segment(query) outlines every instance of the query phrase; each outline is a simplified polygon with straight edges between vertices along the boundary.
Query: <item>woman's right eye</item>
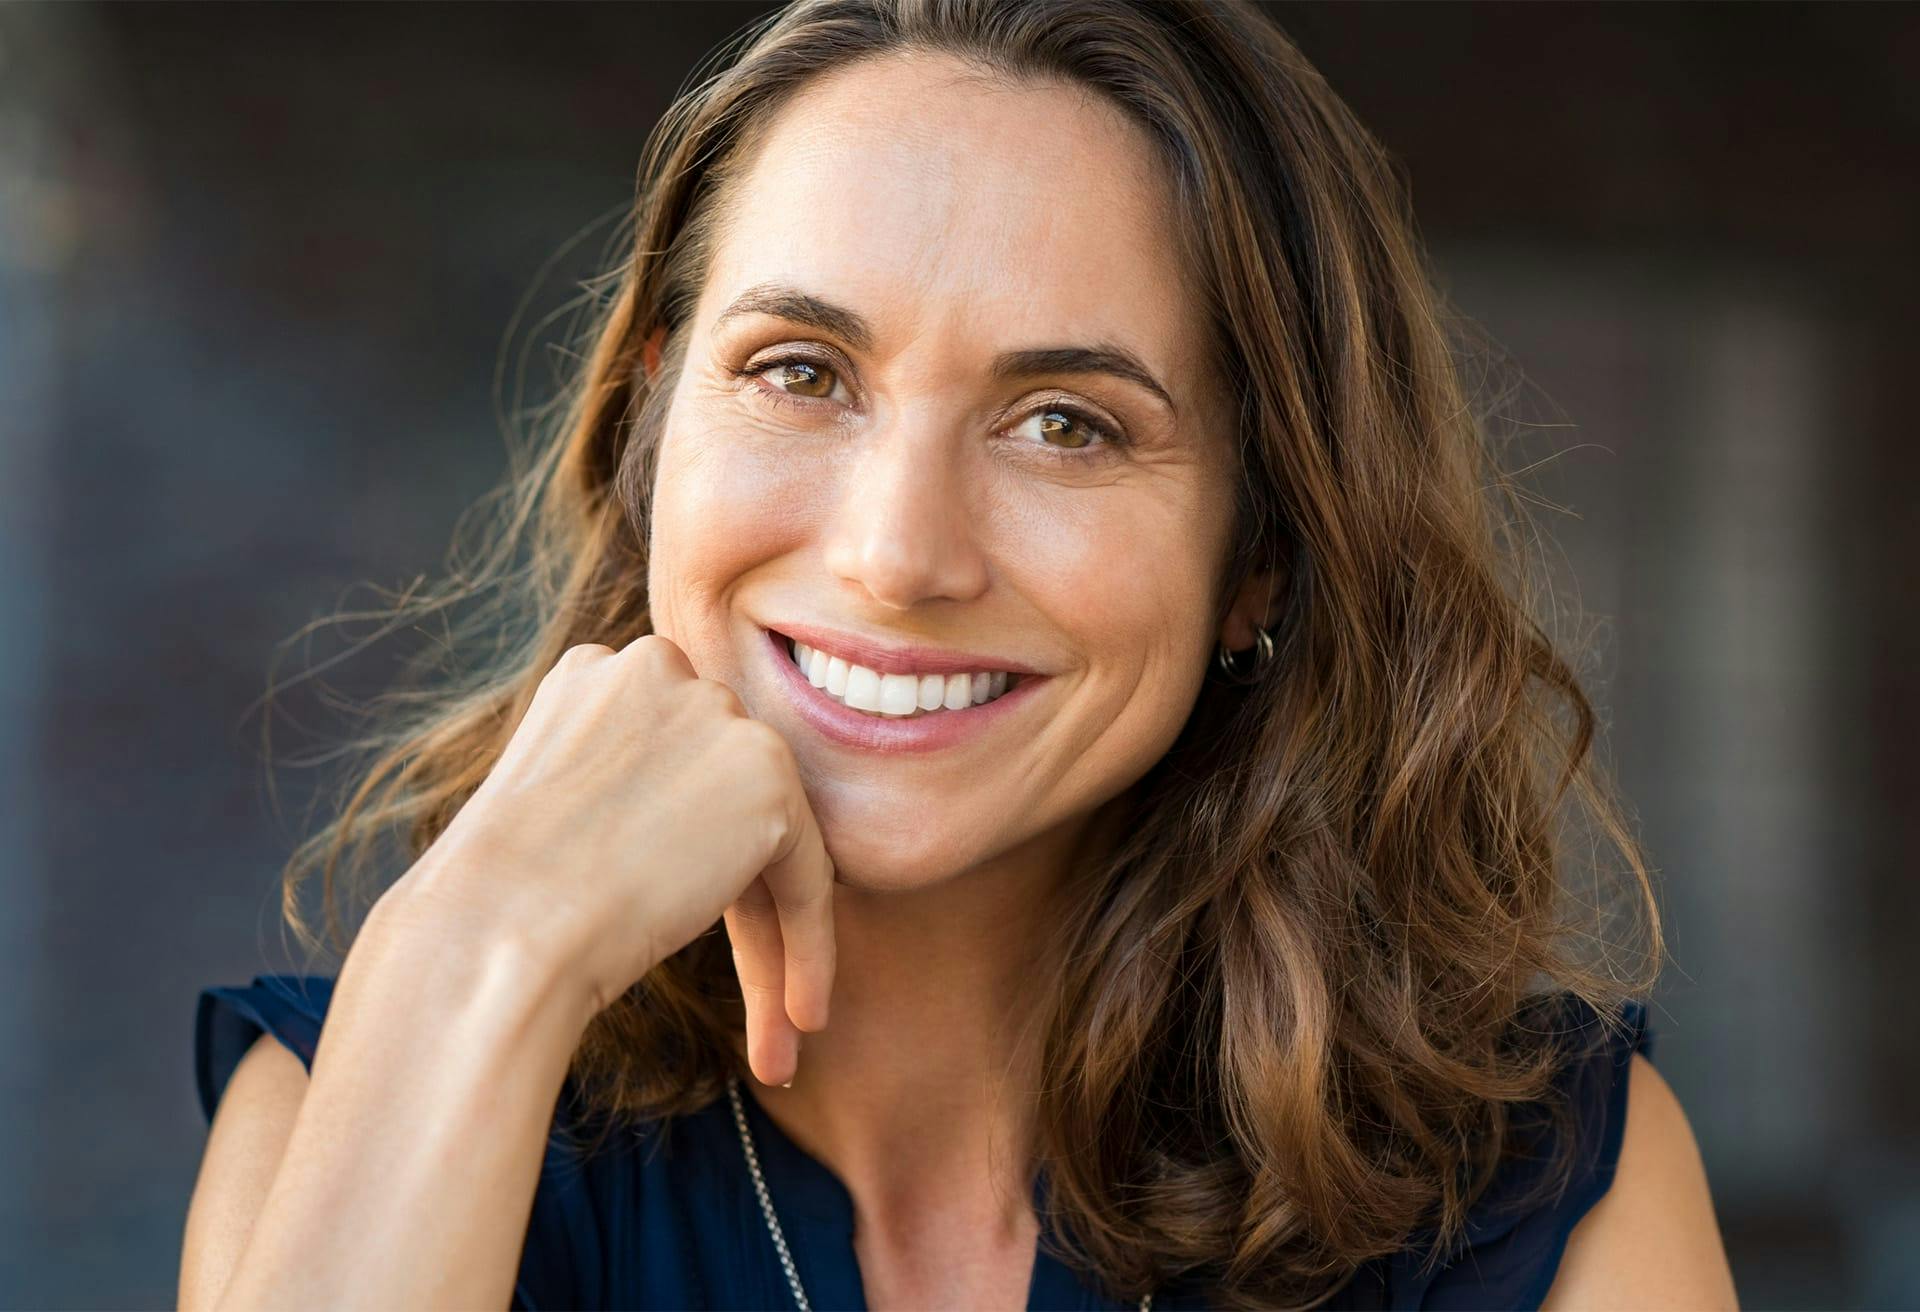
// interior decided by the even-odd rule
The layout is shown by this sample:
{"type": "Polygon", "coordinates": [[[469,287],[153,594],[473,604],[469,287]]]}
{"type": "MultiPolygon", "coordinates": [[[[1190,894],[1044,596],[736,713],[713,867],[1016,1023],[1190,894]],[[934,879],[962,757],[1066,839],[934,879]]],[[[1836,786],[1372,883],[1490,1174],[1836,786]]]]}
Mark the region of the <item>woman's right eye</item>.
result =
{"type": "Polygon", "coordinates": [[[805,357],[789,356],[766,361],[738,371],[741,377],[771,380],[766,389],[776,401],[783,397],[812,400],[829,400],[839,380],[839,373],[831,364],[805,357]]]}

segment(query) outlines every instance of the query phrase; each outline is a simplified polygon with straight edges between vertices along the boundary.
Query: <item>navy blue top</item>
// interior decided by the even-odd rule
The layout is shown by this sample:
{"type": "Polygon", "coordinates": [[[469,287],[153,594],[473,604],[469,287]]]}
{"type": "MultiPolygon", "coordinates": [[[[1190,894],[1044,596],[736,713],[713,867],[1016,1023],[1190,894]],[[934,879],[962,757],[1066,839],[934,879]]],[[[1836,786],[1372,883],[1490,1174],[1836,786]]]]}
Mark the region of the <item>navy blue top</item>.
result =
{"type": "MultiPolygon", "coordinates": [[[[598,1153],[584,1155],[578,1138],[560,1133],[570,1099],[559,1098],[531,1213],[511,1308],[782,1309],[794,1303],[753,1187],[728,1098],[723,1094],[700,1112],[612,1135],[598,1153]]],[[[1571,1229],[1611,1185],[1625,1122],[1629,1059],[1633,1050],[1649,1053],[1653,1036],[1643,1003],[1629,1003],[1625,1031],[1563,1069],[1559,1078],[1578,1116],[1576,1171],[1556,1201],[1524,1211],[1502,1206],[1536,1180],[1540,1156],[1510,1158],[1469,1214],[1467,1232],[1445,1264],[1426,1275],[1417,1270],[1427,1249],[1416,1239],[1397,1254],[1370,1262],[1324,1307],[1346,1309],[1536,1309],[1547,1293],[1571,1229]]],[[[808,1300],[821,1310],[867,1308],[854,1250],[852,1196],[834,1173],[788,1138],[759,1106],[750,1076],[739,1084],[763,1172],[808,1300]]],[[[194,1058],[199,1097],[208,1122],[238,1062],[261,1032],[270,1033],[310,1067],[334,981],[326,975],[265,975],[244,987],[209,987],[198,996],[194,1058]]],[[[1041,1245],[1036,1252],[1027,1302],[1028,1309],[1118,1310],[1041,1245]]],[[[1196,1284],[1174,1284],[1155,1292],[1154,1307],[1169,1312],[1206,1307],[1196,1284]]],[[[1585,1028],[1600,1019],[1571,994],[1559,995],[1569,1025],[1585,1028]]],[[[1036,1183],[1036,1204],[1044,1198],[1044,1172],[1036,1183]]]]}

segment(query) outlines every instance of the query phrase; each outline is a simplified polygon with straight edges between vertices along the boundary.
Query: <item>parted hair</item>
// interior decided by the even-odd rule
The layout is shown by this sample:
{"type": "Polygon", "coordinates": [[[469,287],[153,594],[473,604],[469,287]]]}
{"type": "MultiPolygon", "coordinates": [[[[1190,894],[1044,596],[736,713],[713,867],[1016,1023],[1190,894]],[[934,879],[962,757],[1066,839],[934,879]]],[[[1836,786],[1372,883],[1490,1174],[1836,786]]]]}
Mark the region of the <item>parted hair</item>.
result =
{"type": "MultiPolygon", "coordinates": [[[[1219,373],[1236,395],[1234,534],[1219,576],[1221,607],[1252,569],[1279,568],[1287,580],[1270,659],[1248,683],[1210,675],[1165,758],[1109,804],[1111,838],[1077,860],[1038,1014],[1044,1029],[1034,1162],[1047,1168],[1063,1256],[1120,1299],[1191,1276],[1223,1307],[1312,1306],[1341,1287],[1361,1263],[1421,1241],[1438,1262],[1533,1110],[1567,1128],[1553,1075],[1651,989],[1663,952],[1655,887],[1626,812],[1596,760],[1596,716],[1574,661],[1542,621],[1550,587],[1527,572],[1525,497],[1468,376],[1482,338],[1444,303],[1419,245],[1402,170],[1267,15],[1246,0],[799,0],[743,28],[694,70],[647,141],[620,251],[592,281],[579,351],[534,440],[493,494],[480,550],[429,586],[387,596],[388,630],[440,618],[452,646],[487,658],[381,695],[332,819],[297,846],[282,875],[283,914],[311,951],[346,950],[352,912],[379,896],[379,839],[395,832],[417,857],[487,776],[558,656],[580,642],[620,647],[650,630],[646,549],[656,452],[695,305],[740,178],[776,110],[813,76],[890,53],[945,53],[1008,85],[1066,81],[1098,92],[1148,130],[1175,202],[1177,252],[1205,300],[1219,373]],[[1573,998],[1600,1015],[1600,1029],[1557,1026],[1544,1003],[1573,998]],[[667,328],[660,372],[643,367],[642,342],[667,328]],[[326,938],[301,904],[317,871],[326,938]]],[[[579,1106],[606,1127],[688,1113],[722,1095],[744,1014],[726,937],[717,927],[669,957],[592,1020],[568,1073],[579,1106]]],[[[1542,1195],[1566,1179],[1571,1138],[1563,1132],[1542,1195]]]]}

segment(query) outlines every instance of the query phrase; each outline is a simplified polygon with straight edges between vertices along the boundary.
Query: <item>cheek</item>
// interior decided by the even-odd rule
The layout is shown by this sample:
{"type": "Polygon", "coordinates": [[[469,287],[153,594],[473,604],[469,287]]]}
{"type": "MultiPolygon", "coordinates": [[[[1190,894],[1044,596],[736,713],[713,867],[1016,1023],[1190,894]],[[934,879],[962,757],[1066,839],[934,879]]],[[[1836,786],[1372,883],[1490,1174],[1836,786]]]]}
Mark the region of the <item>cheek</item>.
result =
{"type": "Polygon", "coordinates": [[[1094,496],[1070,515],[1051,517],[1031,528],[1022,560],[1022,585],[1056,629],[1071,640],[1081,656],[1085,719],[1079,724],[1074,749],[1114,754],[1123,770],[1152,763],[1172,743],[1198,695],[1214,636],[1211,619],[1215,534],[1205,528],[1212,521],[1195,499],[1163,484],[1152,489],[1118,489],[1094,496]]]}
{"type": "MultiPolygon", "coordinates": [[[[678,431],[670,424],[659,455],[652,506],[648,587],[656,630],[683,646],[691,655],[710,629],[716,642],[724,642],[725,604],[729,589],[753,568],[788,551],[807,534],[813,511],[807,480],[796,477],[791,463],[773,460],[749,443],[728,441],[722,434],[696,430],[678,431]]],[[[696,669],[706,667],[695,657],[696,669]]]]}
{"type": "Polygon", "coordinates": [[[1059,627],[1078,638],[1091,663],[1110,660],[1116,669],[1132,666],[1157,675],[1168,674],[1168,666],[1190,662],[1207,626],[1217,534],[1205,500],[1183,479],[1165,478],[1093,491],[1028,519],[1019,555],[1059,627]]]}

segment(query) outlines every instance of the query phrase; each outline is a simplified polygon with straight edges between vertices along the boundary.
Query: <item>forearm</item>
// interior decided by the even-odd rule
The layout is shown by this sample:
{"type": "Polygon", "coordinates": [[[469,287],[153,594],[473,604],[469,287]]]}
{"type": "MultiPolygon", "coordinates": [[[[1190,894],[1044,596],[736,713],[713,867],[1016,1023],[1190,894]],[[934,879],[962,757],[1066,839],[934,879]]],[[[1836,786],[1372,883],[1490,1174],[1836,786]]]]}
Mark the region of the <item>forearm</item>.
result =
{"type": "Polygon", "coordinates": [[[305,1096],[272,1186],[219,1306],[222,1312],[299,1303],[314,1306],[507,1308],[556,1101],[570,1056],[590,1013],[528,951],[503,942],[463,948],[458,933],[441,943],[391,931],[391,908],[376,908],[340,971],[305,1096]]]}

